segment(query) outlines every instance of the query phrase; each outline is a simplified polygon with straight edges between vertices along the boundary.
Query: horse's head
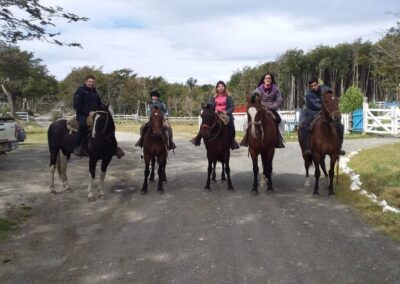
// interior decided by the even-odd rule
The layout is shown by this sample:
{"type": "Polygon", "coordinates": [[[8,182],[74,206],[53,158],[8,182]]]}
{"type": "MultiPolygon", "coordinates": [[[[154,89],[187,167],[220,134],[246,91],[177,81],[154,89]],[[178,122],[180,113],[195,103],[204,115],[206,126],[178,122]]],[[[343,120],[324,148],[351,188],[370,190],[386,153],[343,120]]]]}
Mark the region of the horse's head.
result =
{"type": "Polygon", "coordinates": [[[163,132],[163,126],[164,116],[160,108],[156,105],[154,105],[151,111],[150,118],[150,124],[149,124],[152,135],[160,138],[163,132]]]}
{"type": "Polygon", "coordinates": [[[108,137],[114,134],[115,132],[115,126],[112,115],[108,110],[109,106],[110,105],[101,105],[95,112],[95,113],[93,117],[93,125],[92,138],[101,137],[108,137]]]}
{"type": "Polygon", "coordinates": [[[261,98],[258,94],[255,94],[247,96],[247,111],[248,123],[250,127],[250,132],[252,137],[257,138],[257,137],[263,139],[263,126],[267,117],[267,113],[266,109],[262,106],[261,102],[261,98]],[[258,127],[255,126],[260,126],[258,127]]]}
{"type": "Polygon", "coordinates": [[[329,90],[328,91],[322,94],[323,102],[323,110],[329,118],[329,120],[335,123],[339,122],[341,119],[341,114],[339,108],[339,103],[338,99],[333,92],[334,91],[329,90]]]}
{"type": "Polygon", "coordinates": [[[215,126],[217,122],[217,118],[215,112],[215,108],[213,107],[209,104],[202,106],[201,120],[202,120],[200,132],[204,139],[209,133],[210,129],[214,127],[215,126]]]}

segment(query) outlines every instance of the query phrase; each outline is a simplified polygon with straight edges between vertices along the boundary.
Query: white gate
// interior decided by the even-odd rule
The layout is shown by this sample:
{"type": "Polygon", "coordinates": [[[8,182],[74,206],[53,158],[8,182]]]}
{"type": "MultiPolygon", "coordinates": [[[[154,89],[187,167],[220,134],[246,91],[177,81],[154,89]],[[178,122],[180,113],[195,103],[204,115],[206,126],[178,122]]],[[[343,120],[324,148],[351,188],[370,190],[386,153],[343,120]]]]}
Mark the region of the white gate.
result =
{"type": "Polygon", "coordinates": [[[395,106],[386,109],[382,108],[377,109],[369,108],[368,103],[364,100],[363,109],[363,124],[364,132],[366,133],[387,134],[396,136],[400,136],[400,108],[395,106]]]}

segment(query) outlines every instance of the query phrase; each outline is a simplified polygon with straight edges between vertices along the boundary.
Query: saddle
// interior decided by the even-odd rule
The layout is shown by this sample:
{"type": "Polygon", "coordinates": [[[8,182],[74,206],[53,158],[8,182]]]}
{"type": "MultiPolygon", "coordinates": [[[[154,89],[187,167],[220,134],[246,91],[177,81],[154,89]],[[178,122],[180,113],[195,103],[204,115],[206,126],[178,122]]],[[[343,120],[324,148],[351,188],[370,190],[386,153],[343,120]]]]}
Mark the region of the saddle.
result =
{"type": "Polygon", "coordinates": [[[218,113],[218,116],[220,120],[225,124],[223,125],[228,125],[230,121],[230,117],[227,115],[223,113],[218,113]]]}
{"type": "MultiPolygon", "coordinates": [[[[315,125],[318,120],[318,119],[322,117],[321,113],[317,113],[319,114],[315,116],[310,125],[308,131],[311,133],[312,132],[315,125]]],[[[329,123],[333,134],[336,136],[338,135],[337,132],[336,128],[332,122],[329,123]]]]}
{"type": "MultiPolygon", "coordinates": [[[[72,134],[72,132],[78,132],[79,127],[79,123],[76,118],[76,116],[74,116],[67,120],[66,124],[70,134],[72,134]]],[[[88,130],[88,131],[92,129],[93,127],[94,122],[92,117],[88,116],[86,122],[88,130]]]]}

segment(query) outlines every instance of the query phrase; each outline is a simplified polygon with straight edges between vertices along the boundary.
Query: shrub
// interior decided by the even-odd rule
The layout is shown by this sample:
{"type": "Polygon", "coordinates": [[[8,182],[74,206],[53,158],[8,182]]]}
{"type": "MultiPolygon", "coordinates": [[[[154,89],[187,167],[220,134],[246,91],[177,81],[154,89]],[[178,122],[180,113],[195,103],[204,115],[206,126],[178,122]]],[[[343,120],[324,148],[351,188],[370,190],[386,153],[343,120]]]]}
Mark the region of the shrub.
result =
{"type": "Polygon", "coordinates": [[[362,107],[363,101],[363,94],[361,89],[355,86],[352,86],[347,89],[345,93],[341,96],[339,105],[342,113],[351,113],[355,110],[362,107]]]}

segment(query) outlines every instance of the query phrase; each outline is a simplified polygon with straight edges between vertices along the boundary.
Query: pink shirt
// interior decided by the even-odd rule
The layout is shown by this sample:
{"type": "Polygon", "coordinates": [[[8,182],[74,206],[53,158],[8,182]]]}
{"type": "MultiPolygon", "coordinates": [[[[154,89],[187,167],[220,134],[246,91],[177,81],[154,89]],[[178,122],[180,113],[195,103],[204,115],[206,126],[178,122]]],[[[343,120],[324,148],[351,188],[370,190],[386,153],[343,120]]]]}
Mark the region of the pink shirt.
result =
{"type": "Polygon", "coordinates": [[[226,107],[227,95],[217,95],[219,96],[215,97],[215,110],[218,111],[223,112],[221,111],[226,111],[226,107]]]}

